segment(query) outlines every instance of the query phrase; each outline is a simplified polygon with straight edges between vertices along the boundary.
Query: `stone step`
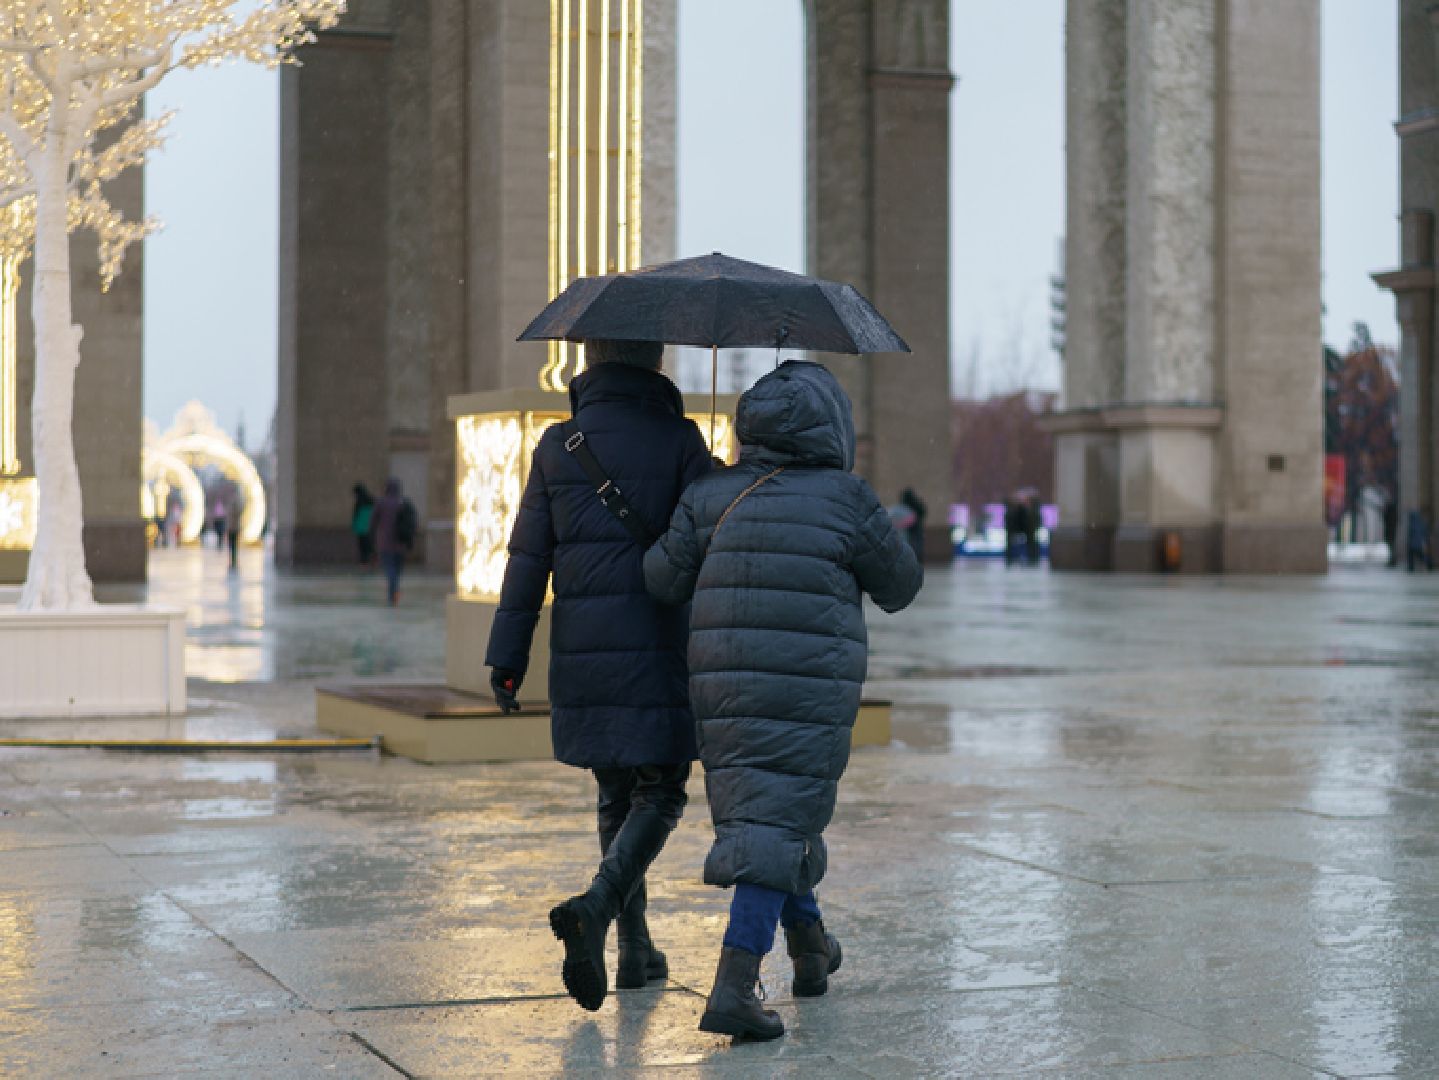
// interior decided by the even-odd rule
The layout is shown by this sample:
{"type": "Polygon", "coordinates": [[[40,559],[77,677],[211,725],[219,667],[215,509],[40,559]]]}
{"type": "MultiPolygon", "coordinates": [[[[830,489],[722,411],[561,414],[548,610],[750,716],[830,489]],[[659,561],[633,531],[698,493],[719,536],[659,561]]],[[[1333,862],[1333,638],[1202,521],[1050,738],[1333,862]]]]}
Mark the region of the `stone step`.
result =
{"type": "MultiPolygon", "coordinates": [[[[359,738],[382,737],[384,751],[431,764],[553,760],[548,702],[523,702],[520,712],[503,715],[491,697],[451,689],[440,684],[362,684],[320,686],[316,691],[316,716],[319,729],[328,733],[359,738]]],[[[891,704],[886,701],[864,701],[853,732],[853,747],[889,744],[891,704]]]]}

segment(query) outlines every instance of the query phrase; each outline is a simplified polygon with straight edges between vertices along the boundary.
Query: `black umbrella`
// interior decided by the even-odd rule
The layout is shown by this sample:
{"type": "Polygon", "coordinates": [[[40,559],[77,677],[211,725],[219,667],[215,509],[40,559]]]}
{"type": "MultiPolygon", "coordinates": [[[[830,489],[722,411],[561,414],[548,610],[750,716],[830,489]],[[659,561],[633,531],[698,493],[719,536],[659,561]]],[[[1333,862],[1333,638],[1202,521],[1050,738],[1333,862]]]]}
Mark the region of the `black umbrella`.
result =
{"type": "Polygon", "coordinates": [[[789,348],[844,353],[910,352],[909,347],[867,300],[852,286],[805,276],[715,253],[624,272],[574,280],[534,319],[517,340],[645,340],[712,348],[712,415],[714,408],[718,347],[789,348]]]}

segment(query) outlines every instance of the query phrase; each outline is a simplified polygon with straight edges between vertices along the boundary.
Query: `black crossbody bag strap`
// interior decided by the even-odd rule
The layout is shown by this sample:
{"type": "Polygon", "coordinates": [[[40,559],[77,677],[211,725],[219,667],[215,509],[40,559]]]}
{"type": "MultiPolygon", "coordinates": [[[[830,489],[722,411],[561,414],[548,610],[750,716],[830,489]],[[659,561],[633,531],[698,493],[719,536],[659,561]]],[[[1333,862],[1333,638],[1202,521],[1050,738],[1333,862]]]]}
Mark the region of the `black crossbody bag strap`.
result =
{"type": "Polygon", "coordinates": [[[594,487],[600,501],[619,521],[642,548],[647,549],[658,539],[624,498],[617,486],[610,479],[590,448],[583,432],[570,420],[562,424],[562,432],[565,436],[564,447],[579,464],[594,487]]]}

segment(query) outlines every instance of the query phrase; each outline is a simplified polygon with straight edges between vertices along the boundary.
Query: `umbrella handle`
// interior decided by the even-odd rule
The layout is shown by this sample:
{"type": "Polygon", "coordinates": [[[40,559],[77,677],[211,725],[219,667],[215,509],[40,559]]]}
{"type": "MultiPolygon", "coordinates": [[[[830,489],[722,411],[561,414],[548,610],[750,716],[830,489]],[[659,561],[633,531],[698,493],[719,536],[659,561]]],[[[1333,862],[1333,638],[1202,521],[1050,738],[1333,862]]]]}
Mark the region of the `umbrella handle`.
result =
{"type": "Polygon", "coordinates": [[[711,345],[712,361],[711,404],[710,437],[709,443],[711,454],[716,454],[715,444],[717,420],[717,345],[711,345]]]}

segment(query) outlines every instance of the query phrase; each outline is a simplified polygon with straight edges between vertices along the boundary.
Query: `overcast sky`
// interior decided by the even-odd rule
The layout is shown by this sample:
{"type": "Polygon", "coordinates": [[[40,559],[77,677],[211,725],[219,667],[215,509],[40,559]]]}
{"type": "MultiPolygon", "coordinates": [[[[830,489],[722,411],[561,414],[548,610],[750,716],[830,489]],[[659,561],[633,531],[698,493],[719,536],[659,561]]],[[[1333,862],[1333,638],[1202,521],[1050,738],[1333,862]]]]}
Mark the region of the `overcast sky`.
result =
{"type": "MultiPolygon", "coordinates": [[[[182,403],[196,397],[212,407],[231,432],[243,416],[251,444],[262,438],[276,403],[278,80],[271,72],[236,66],[174,76],[152,95],[151,112],[178,109],[170,145],[154,158],[146,177],[148,208],[167,224],[146,250],[145,413],[165,427],[182,403]]],[[[952,104],[952,279],[953,359],[956,392],[984,392],[1022,385],[1057,386],[1058,368],[1049,343],[1049,277],[1056,267],[1064,217],[1063,114],[1063,0],[956,0],[952,22],[952,66],[959,80],[952,104]]],[[[680,0],[679,253],[715,250],[799,270],[804,262],[802,4],[797,0],[680,0]]],[[[1396,261],[1397,148],[1392,128],[1397,102],[1396,0],[1323,0],[1324,286],[1326,341],[1343,345],[1355,320],[1367,321],[1379,341],[1398,341],[1392,301],[1367,275],[1396,261]]]]}

